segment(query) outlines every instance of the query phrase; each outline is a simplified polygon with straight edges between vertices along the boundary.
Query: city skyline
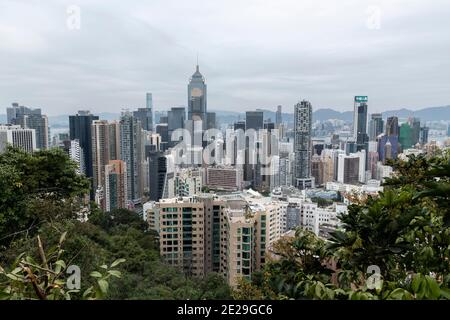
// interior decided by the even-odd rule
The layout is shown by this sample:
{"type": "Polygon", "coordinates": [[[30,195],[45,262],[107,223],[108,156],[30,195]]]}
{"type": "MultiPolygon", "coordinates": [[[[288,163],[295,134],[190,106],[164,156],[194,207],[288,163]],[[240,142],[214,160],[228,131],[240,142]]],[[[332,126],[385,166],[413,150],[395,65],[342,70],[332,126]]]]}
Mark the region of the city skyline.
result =
{"type": "Polygon", "coordinates": [[[286,1],[261,3],[256,1],[238,5],[239,11],[233,3],[207,3],[196,1],[169,6],[157,1],[146,5],[134,3],[108,5],[93,1],[79,1],[80,29],[68,29],[67,19],[73,17],[69,2],[52,2],[36,6],[33,2],[5,1],[0,12],[1,58],[0,104],[5,108],[18,99],[26,106],[46,109],[48,115],[72,114],[81,109],[89,109],[98,112],[110,111],[119,113],[122,109],[145,107],[144,93],[152,92],[154,96],[154,110],[166,110],[174,106],[186,106],[185,85],[195,66],[198,53],[200,66],[208,84],[208,109],[234,111],[293,106],[301,97],[307,97],[318,109],[325,108],[347,111],[352,109],[352,96],[367,95],[371,97],[371,112],[378,112],[405,107],[413,109],[450,104],[449,80],[446,76],[450,63],[445,54],[450,49],[448,41],[443,41],[449,22],[445,19],[450,11],[448,2],[421,3],[377,1],[375,9],[370,2],[351,1],[341,5],[324,0],[318,3],[286,1]],[[189,18],[196,11],[202,18],[189,18]]]}

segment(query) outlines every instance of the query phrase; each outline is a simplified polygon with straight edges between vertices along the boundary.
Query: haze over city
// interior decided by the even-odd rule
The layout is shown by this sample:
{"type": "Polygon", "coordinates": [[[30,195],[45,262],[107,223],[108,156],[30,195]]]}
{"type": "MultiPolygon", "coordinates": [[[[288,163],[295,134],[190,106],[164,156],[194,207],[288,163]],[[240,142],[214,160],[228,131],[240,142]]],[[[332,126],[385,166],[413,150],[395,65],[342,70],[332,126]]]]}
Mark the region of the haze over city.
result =
{"type": "Polygon", "coordinates": [[[186,83],[194,71],[198,54],[200,70],[208,82],[208,109],[238,111],[262,108],[274,109],[282,104],[287,112],[299,99],[306,98],[312,102],[314,109],[331,107],[339,111],[352,110],[352,100],[355,95],[369,95],[371,112],[379,112],[404,107],[412,109],[449,104],[450,41],[446,41],[450,27],[450,3],[446,1],[247,1],[191,1],[187,2],[173,1],[107,1],[6,1],[0,3],[0,104],[3,108],[18,100],[25,105],[44,108],[49,115],[73,113],[80,109],[90,109],[96,112],[119,112],[123,108],[144,107],[144,92],[153,92],[155,110],[166,110],[172,106],[186,105],[186,83]],[[67,9],[76,4],[80,10],[79,28],[68,28],[68,19],[74,16],[67,9]]]}

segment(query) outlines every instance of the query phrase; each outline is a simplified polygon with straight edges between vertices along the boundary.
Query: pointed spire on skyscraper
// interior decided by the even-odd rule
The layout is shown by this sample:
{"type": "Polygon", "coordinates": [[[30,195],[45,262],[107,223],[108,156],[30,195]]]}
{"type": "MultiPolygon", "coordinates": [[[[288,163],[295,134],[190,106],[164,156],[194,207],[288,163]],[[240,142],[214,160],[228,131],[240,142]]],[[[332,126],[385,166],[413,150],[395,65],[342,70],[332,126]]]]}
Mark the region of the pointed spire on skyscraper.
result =
{"type": "Polygon", "coordinates": [[[197,51],[197,60],[196,67],[196,71],[199,72],[199,56],[197,51]]]}

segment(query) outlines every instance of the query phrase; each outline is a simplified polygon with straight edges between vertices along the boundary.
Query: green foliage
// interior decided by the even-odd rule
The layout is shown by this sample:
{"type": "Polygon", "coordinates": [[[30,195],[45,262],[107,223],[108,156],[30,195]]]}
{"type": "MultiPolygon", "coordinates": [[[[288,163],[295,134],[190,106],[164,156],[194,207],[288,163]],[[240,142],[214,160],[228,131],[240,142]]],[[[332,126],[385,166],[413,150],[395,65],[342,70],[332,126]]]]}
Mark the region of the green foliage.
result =
{"type": "MultiPolygon", "coordinates": [[[[21,300],[25,299],[30,300],[38,299],[41,300],[56,300],[63,299],[70,300],[76,294],[81,291],[77,289],[67,289],[65,276],[68,265],[62,258],[64,252],[63,248],[63,244],[66,238],[66,233],[62,233],[57,246],[51,247],[46,253],[40,237],[41,236],[37,236],[37,249],[39,253],[39,261],[29,255],[25,256],[25,253],[20,254],[11,267],[11,271],[7,272],[0,265],[0,299],[21,300]]],[[[108,280],[111,277],[121,278],[121,272],[117,270],[113,269],[126,260],[122,259],[113,262],[110,266],[104,265],[101,266],[101,271],[94,271],[89,275],[95,279],[94,284],[84,291],[81,298],[92,300],[101,299],[105,297],[108,292],[109,284],[108,280]]]]}
{"type": "Polygon", "coordinates": [[[180,271],[164,263],[159,256],[159,241],[156,232],[148,230],[141,216],[132,211],[121,209],[106,213],[98,209],[94,204],[90,204],[88,221],[81,221],[77,219],[79,211],[86,208],[79,196],[89,192],[87,179],[75,173],[75,166],[64,153],[58,150],[40,151],[32,155],[10,147],[0,158],[0,267],[0,294],[3,298],[12,299],[194,299],[231,299],[230,289],[221,275],[209,274],[203,279],[195,279],[187,277],[180,271]],[[78,265],[81,272],[81,291],[68,290],[65,286],[66,266],[78,265]],[[43,260],[42,250],[36,249],[36,238],[38,234],[42,248],[48,248],[43,260]],[[64,249],[61,244],[61,234],[64,234],[64,249]]]}
{"type": "Polygon", "coordinates": [[[73,213],[73,209],[67,209],[71,206],[77,206],[78,196],[88,192],[89,181],[82,176],[76,174],[75,170],[76,166],[63,151],[56,149],[38,151],[33,154],[27,153],[19,149],[8,147],[6,151],[0,154],[0,248],[8,246],[11,242],[23,233],[36,234],[36,229],[40,224],[57,219],[66,214],[73,213]],[[64,210],[50,210],[55,206],[64,210]]]}
{"type": "Polygon", "coordinates": [[[385,190],[375,198],[369,197],[361,203],[350,205],[347,213],[340,216],[341,228],[331,234],[331,239],[325,242],[309,232],[299,229],[293,239],[281,239],[273,248],[277,258],[266,264],[262,279],[258,276],[256,281],[238,286],[237,297],[252,295],[257,298],[265,298],[267,291],[273,291],[278,299],[345,299],[358,300],[381,299],[450,299],[450,230],[449,226],[450,194],[450,158],[448,153],[431,159],[424,155],[410,156],[408,161],[396,161],[392,163],[395,169],[396,175],[386,181],[385,190]],[[369,286],[372,275],[367,273],[368,267],[373,265],[379,266],[381,272],[378,287],[369,286]]]}

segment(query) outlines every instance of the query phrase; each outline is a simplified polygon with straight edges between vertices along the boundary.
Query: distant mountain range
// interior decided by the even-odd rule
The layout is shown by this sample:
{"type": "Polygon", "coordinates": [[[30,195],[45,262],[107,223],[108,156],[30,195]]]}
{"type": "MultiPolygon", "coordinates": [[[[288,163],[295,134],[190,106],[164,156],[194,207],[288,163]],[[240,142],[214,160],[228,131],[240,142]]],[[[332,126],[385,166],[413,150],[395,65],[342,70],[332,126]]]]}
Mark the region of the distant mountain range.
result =
{"type": "MultiPolygon", "coordinates": [[[[382,114],[385,119],[391,116],[396,116],[401,119],[405,119],[411,116],[417,117],[422,121],[435,121],[446,120],[450,121],[450,104],[449,106],[433,107],[429,107],[414,111],[405,108],[383,112],[382,114]]],[[[330,108],[324,108],[313,111],[313,121],[325,121],[331,119],[336,119],[351,122],[353,118],[353,111],[348,111],[340,112],[330,108]]],[[[216,111],[212,110],[217,113],[216,118],[222,123],[232,123],[236,121],[245,119],[245,112],[223,111],[224,110],[216,111]]],[[[49,116],[49,123],[52,129],[59,129],[68,128],[68,121],[69,115],[60,115],[56,116],[49,116]]],[[[109,120],[120,119],[120,113],[98,113],[100,119],[109,120]]],[[[276,112],[270,110],[260,109],[264,111],[264,118],[275,121],[276,112]]],[[[293,113],[282,113],[283,121],[293,122],[293,113]]],[[[6,123],[6,115],[0,115],[0,123],[6,123]]]]}
{"type": "MultiPolygon", "coordinates": [[[[414,111],[404,108],[390,111],[382,112],[383,119],[393,116],[396,116],[401,119],[405,119],[409,117],[415,117],[420,118],[421,121],[435,121],[446,120],[450,121],[450,105],[448,106],[434,107],[430,107],[414,111]]],[[[313,112],[313,121],[325,121],[331,119],[337,119],[349,122],[353,122],[353,111],[348,111],[340,112],[330,108],[322,108],[324,109],[319,109],[313,112]]],[[[275,112],[267,111],[265,113],[265,117],[275,120],[275,112]]],[[[293,121],[293,114],[283,114],[284,119],[293,121]]]]}

